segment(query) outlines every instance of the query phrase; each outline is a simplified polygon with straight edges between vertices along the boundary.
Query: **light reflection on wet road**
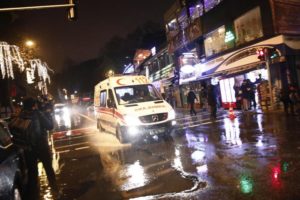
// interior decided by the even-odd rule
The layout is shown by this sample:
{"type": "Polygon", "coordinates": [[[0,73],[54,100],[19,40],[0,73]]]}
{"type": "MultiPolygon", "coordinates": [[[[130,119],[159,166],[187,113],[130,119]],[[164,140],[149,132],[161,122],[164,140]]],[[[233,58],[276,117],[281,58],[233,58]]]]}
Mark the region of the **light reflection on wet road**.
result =
{"type": "MultiPolygon", "coordinates": [[[[219,115],[216,121],[211,121],[207,115],[192,117],[185,115],[180,115],[177,120],[178,124],[177,130],[173,135],[173,141],[154,140],[132,145],[128,144],[122,145],[113,135],[106,133],[99,133],[94,126],[87,125],[88,127],[69,132],[54,133],[53,138],[53,145],[56,158],[54,164],[57,174],[58,182],[64,194],[63,199],[99,199],[100,195],[102,199],[158,199],[300,199],[299,193],[300,189],[300,176],[298,172],[300,168],[300,142],[299,119],[292,117],[286,118],[279,114],[267,115],[249,113],[239,115],[237,119],[233,120],[228,119],[226,115],[219,115]]],[[[41,175],[41,199],[52,199],[49,189],[46,185],[45,176],[41,175]]]]}

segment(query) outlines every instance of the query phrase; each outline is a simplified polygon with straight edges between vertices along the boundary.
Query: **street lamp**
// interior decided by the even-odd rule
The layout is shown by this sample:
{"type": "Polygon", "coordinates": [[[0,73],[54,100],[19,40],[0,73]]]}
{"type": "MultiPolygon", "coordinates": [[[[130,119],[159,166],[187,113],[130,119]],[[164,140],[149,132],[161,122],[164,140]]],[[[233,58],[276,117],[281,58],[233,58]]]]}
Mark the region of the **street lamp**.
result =
{"type": "Polygon", "coordinates": [[[35,46],[35,42],[31,40],[27,40],[25,43],[26,47],[27,47],[31,48],[35,46]]]}

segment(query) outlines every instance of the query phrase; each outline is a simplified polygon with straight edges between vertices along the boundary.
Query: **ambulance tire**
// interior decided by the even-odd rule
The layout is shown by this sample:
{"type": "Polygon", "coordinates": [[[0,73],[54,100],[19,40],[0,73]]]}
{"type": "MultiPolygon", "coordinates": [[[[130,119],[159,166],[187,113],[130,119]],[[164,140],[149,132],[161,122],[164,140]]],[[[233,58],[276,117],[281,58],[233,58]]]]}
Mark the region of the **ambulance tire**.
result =
{"type": "Polygon", "coordinates": [[[116,136],[120,142],[120,143],[124,144],[128,143],[128,140],[122,132],[120,126],[117,126],[116,132],[116,136]]]}

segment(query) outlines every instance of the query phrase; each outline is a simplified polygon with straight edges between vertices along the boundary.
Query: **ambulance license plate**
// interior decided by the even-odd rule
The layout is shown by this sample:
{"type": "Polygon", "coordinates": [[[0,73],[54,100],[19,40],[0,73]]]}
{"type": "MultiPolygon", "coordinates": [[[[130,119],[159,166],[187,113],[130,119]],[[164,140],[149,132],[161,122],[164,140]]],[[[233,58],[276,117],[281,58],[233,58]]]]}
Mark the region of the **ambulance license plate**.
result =
{"type": "Polygon", "coordinates": [[[155,135],[165,132],[165,128],[158,128],[160,129],[156,129],[150,130],[150,135],[155,135]]]}

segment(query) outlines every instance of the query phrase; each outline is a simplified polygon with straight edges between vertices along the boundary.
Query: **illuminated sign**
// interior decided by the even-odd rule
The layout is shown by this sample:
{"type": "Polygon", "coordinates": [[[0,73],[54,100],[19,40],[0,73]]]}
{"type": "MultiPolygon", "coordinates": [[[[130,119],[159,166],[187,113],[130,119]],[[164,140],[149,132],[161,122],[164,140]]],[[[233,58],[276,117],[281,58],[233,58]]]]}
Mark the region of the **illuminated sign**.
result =
{"type": "Polygon", "coordinates": [[[195,71],[195,67],[194,67],[191,65],[183,65],[180,70],[182,71],[180,72],[183,72],[187,74],[191,73],[195,71]]]}
{"type": "Polygon", "coordinates": [[[152,56],[156,55],[156,47],[152,47],[154,48],[151,48],[151,52],[152,56]]]}
{"type": "Polygon", "coordinates": [[[227,43],[233,41],[235,38],[234,33],[233,35],[232,31],[227,31],[225,35],[225,43],[227,43]]]}

